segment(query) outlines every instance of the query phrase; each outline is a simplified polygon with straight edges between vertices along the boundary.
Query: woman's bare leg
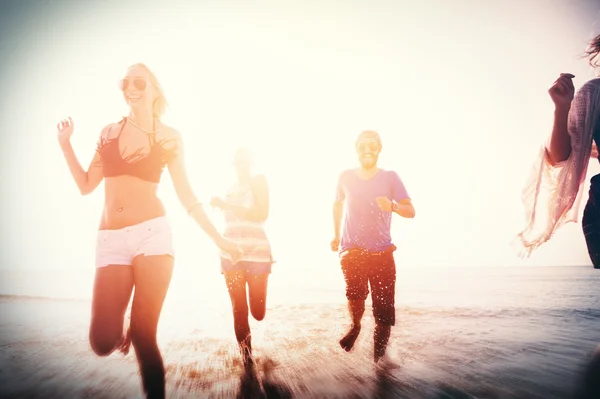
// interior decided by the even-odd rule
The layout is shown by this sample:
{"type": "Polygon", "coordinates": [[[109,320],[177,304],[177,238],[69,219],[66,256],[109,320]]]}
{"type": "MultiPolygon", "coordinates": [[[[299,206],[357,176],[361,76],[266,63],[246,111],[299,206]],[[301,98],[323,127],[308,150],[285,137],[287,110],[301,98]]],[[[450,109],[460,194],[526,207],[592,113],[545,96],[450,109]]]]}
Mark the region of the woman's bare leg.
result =
{"type": "Polygon", "coordinates": [[[266,312],[267,287],[269,274],[261,274],[263,275],[247,276],[247,280],[249,295],[250,311],[255,320],[260,321],[264,319],[266,312]]]}
{"type": "Polygon", "coordinates": [[[240,347],[245,365],[249,365],[252,361],[251,354],[252,350],[251,341],[251,333],[248,318],[248,305],[246,295],[246,274],[244,270],[236,270],[224,272],[226,282],[231,301],[234,321],[234,328],[237,341],[240,347]]]}
{"type": "Polygon", "coordinates": [[[98,356],[107,356],[122,345],[125,339],[124,332],[124,317],[131,297],[133,286],[133,271],[131,266],[119,265],[110,265],[105,267],[97,268],[95,276],[89,337],[91,347],[98,356]]]}
{"type": "Polygon", "coordinates": [[[162,357],[157,344],[157,329],[159,319],[172,275],[174,260],[170,255],[146,256],[141,255],[135,258],[133,264],[133,271],[135,287],[131,313],[131,341],[134,348],[140,369],[143,388],[147,398],[165,398],[165,371],[162,357]]]}

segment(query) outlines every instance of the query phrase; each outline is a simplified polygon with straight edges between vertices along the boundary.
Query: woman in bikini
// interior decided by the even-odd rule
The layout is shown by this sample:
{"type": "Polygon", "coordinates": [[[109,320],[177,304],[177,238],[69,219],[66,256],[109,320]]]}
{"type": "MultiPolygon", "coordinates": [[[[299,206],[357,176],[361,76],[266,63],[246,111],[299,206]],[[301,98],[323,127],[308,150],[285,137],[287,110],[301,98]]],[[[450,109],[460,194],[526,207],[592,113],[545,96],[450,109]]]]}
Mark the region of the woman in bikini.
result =
{"type": "Polygon", "coordinates": [[[158,321],[171,278],[174,264],[174,255],[171,232],[164,207],[157,196],[157,190],[163,169],[167,166],[179,199],[188,212],[223,252],[229,254],[235,262],[242,254],[238,245],[218,233],[206,215],[190,186],[185,170],[183,145],[179,131],[160,122],[167,104],[161,88],[152,72],[142,63],[130,67],[119,85],[129,109],[129,115],[118,122],[107,125],[100,134],[97,150],[87,170],[83,169],[75,154],[70,142],[74,127],[71,117],[58,123],[58,140],[71,173],[82,195],[92,193],[104,178],[105,182],[105,204],[100,222],[96,248],[96,267],[89,338],[92,349],[98,356],[107,356],[117,348],[126,354],[132,342],[140,368],[143,388],[147,398],[165,398],[165,372],[156,337],[158,321]],[[124,328],[124,318],[134,288],[129,327],[124,328]]]}
{"type": "Polygon", "coordinates": [[[237,176],[237,180],[228,191],[225,200],[215,196],[211,201],[212,205],[224,211],[226,224],[224,236],[238,243],[243,250],[243,255],[237,264],[232,261],[230,255],[224,250],[221,255],[221,270],[225,278],[232,305],[235,335],[239,346],[245,367],[253,365],[250,327],[248,319],[249,311],[258,322],[265,318],[268,275],[271,271],[272,261],[271,247],[263,225],[269,215],[269,190],[265,175],[252,175],[253,158],[248,150],[242,148],[236,152],[233,163],[237,176]]]}

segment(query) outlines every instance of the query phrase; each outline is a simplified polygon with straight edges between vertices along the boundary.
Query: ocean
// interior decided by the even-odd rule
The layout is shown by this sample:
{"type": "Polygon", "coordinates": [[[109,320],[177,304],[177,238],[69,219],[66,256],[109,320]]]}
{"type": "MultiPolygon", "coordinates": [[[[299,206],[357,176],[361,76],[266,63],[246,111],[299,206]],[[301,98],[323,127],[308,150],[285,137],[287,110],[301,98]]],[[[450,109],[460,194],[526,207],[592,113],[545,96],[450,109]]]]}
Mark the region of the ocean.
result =
{"type": "MultiPolygon", "coordinates": [[[[169,397],[320,397],[493,398],[571,398],[585,361],[600,342],[600,272],[590,266],[556,267],[493,267],[399,268],[396,290],[396,325],[392,331],[388,353],[397,366],[383,373],[372,366],[372,316],[368,306],[361,334],[352,353],[342,352],[337,342],[349,325],[340,266],[326,262],[289,268],[277,263],[270,279],[266,320],[251,323],[258,370],[252,379],[243,372],[235,343],[229,299],[221,275],[209,269],[176,268],[159,327],[159,342],[166,363],[169,397]]],[[[78,271],[2,270],[0,288],[0,397],[136,397],[141,394],[134,354],[96,358],[88,347],[87,334],[93,269],[78,271]]]]}

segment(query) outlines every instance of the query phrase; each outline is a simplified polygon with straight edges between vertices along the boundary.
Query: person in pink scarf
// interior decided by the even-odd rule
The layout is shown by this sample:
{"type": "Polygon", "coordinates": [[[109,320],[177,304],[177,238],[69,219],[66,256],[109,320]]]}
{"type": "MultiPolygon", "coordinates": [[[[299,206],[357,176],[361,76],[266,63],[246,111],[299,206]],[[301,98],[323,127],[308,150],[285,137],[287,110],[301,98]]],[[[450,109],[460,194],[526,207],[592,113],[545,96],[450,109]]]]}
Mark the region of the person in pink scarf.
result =
{"type": "MultiPolygon", "coordinates": [[[[590,157],[598,157],[594,144],[600,141],[600,78],[590,79],[575,93],[573,82],[574,75],[563,72],[549,89],[550,96],[555,105],[553,130],[549,141],[542,147],[522,196],[526,212],[527,225],[523,231],[518,234],[522,256],[528,256],[538,247],[549,240],[560,227],[569,222],[577,221],[584,184],[590,157]]],[[[595,268],[600,268],[600,208],[598,203],[600,191],[600,176],[595,176],[591,179],[590,198],[586,206],[582,223],[591,259],[595,268]]],[[[596,68],[600,67],[600,35],[592,40],[586,54],[589,58],[590,65],[596,68]]]]}
{"type": "MultiPolygon", "coordinates": [[[[590,158],[598,158],[598,144],[600,140],[600,77],[589,80],[576,93],[573,84],[574,75],[563,72],[549,89],[549,94],[555,106],[553,128],[549,141],[541,148],[538,159],[523,193],[523,201],[526,208],[527,227],[517,236],[521,245],[522,255],[529,256],[531,252],[550,239],[557,229],[569,222],[576,222],[588,165],[590,158]]],[[[583,213],[582,226],[590,258],[594,268],[600,269],[600,174],[592,177],[590,184],[589,197],[583,213]]],[[[599,345],[583,373],[582,380],[578,387],[577,398],[600,398],[600,347],[599,345]]],[[[591,41],[585,54],[591,66],[600,72],[600,34],[591,41]]]]}

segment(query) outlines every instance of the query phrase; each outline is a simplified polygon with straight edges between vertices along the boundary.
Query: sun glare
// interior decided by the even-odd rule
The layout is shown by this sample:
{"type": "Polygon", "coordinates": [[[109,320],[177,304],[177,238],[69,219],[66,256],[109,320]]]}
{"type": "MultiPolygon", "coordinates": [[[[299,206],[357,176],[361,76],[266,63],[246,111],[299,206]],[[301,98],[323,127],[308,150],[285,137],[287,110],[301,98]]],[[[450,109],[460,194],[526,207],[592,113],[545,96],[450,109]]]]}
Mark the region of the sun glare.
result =
{"type": "MultiPolygon", "coordinates": [[[[14,139],[16,153],[27,154],[13,161],[22,194],[13,209],[28,209],[24,221],[17,212],[10,216],[15,237],[32,236],[41,248],[33,254],[21,240],[15,238],[13,259],[25,259],[26,267],[53,267],[92,271],[95,237],[103,201],[102,185],[91,196],[80,198],[58,148],[54,127],[61,118],[71,116],[76,123],[72,143],[81,162],[87,167],[92,157],[101,128],[128,113],[116,83],[129,65],[142,61],[152,69],[163,86],[169,105],[165,121],[183,133],[189,178],[198,195],[206,204],[213,195],[221,195],[235,178],[231,162],[236,147],[248,144],[257,154],[257,171],[266,174],[271,192],[271,214],[266,226],[278,261],[274,274],[292,279],[314,280],[314,272],[339,273],[335,254],[328,250],[333,228],[331,208],[338,173],[356,165],[353,141],[362,129],[378,130],[384,143],[380,166],[398,171],[411,196],[418,216],[413,220],[394,219],[392,233],[399,248],[397,259],[399,267],[540,265],[589,263],[578,225],[568,226],[529,260],[519,260],[508,244],[524,223],[520,192],[531,163],[551,124],[551,104],[545,89],[566,66],[577,76],[576,86],[591,76],[584,61],[572,61],[585,38],[557,15],[575,15],[580,11],[558,6],[545,16],[560,22],[529,29],[538,16],[524,8],[514,26],[514,36],[486,25],[492,17],[484,7],[471,9],[475,16],[450,33],[426,18],[428,11],[415,4],[413,9],[396,9],[404,24],[392,23],[389,12],[377,7],[346,15],[334,28],[327,20],[337,14],[335,7],[323,6],[310,30],[299,15],[286,9],[255,10],[252,18],[217,7],[202,8],[185,14],[168,12],[144,15],[147,25],[160,20],[161,29],[154,31],[134,28],[126,15],[111,13],[109,8],[76,21],[51,44],[32,48],[36,60],[23,69],[28,78],[18,83],[9,130],[21,132],[14,139]],[[429,51],[431,37],[446,37],[449,43],[437,52],[429,51]],[[520,55],[518,65],[498,49],[499,43],[520,55]],[[556,39],[555,48],[539,51],[538,44],[556,39]],[[516,72],[528,84],[513,85],[516,72]],[[488,38],[472,33],[484,28],[489,30],[488,38]],[[429,21],[427,33],[415,20],[429,21]],[[76,31],[82,41],[66,40],[76,31]],[[574,250],[568,253],[559,250],[568,243],[574,250]],[[39,111],[35,118],[29,117],[31,107],[39,111]],[[46,178],[36,177],[41,169],[46,178]]],[[[167,173],[159,189],[174,229],[178,270],[194,270],[208,278],[220,279],[216,248],[187,216],[176,196],[167,173]]],[[[222,226],[222,215],[206,206],[213,221],[222,226]]],[[[597,165],[592,165],[590,173],[597,173],[597,165]]]]}

